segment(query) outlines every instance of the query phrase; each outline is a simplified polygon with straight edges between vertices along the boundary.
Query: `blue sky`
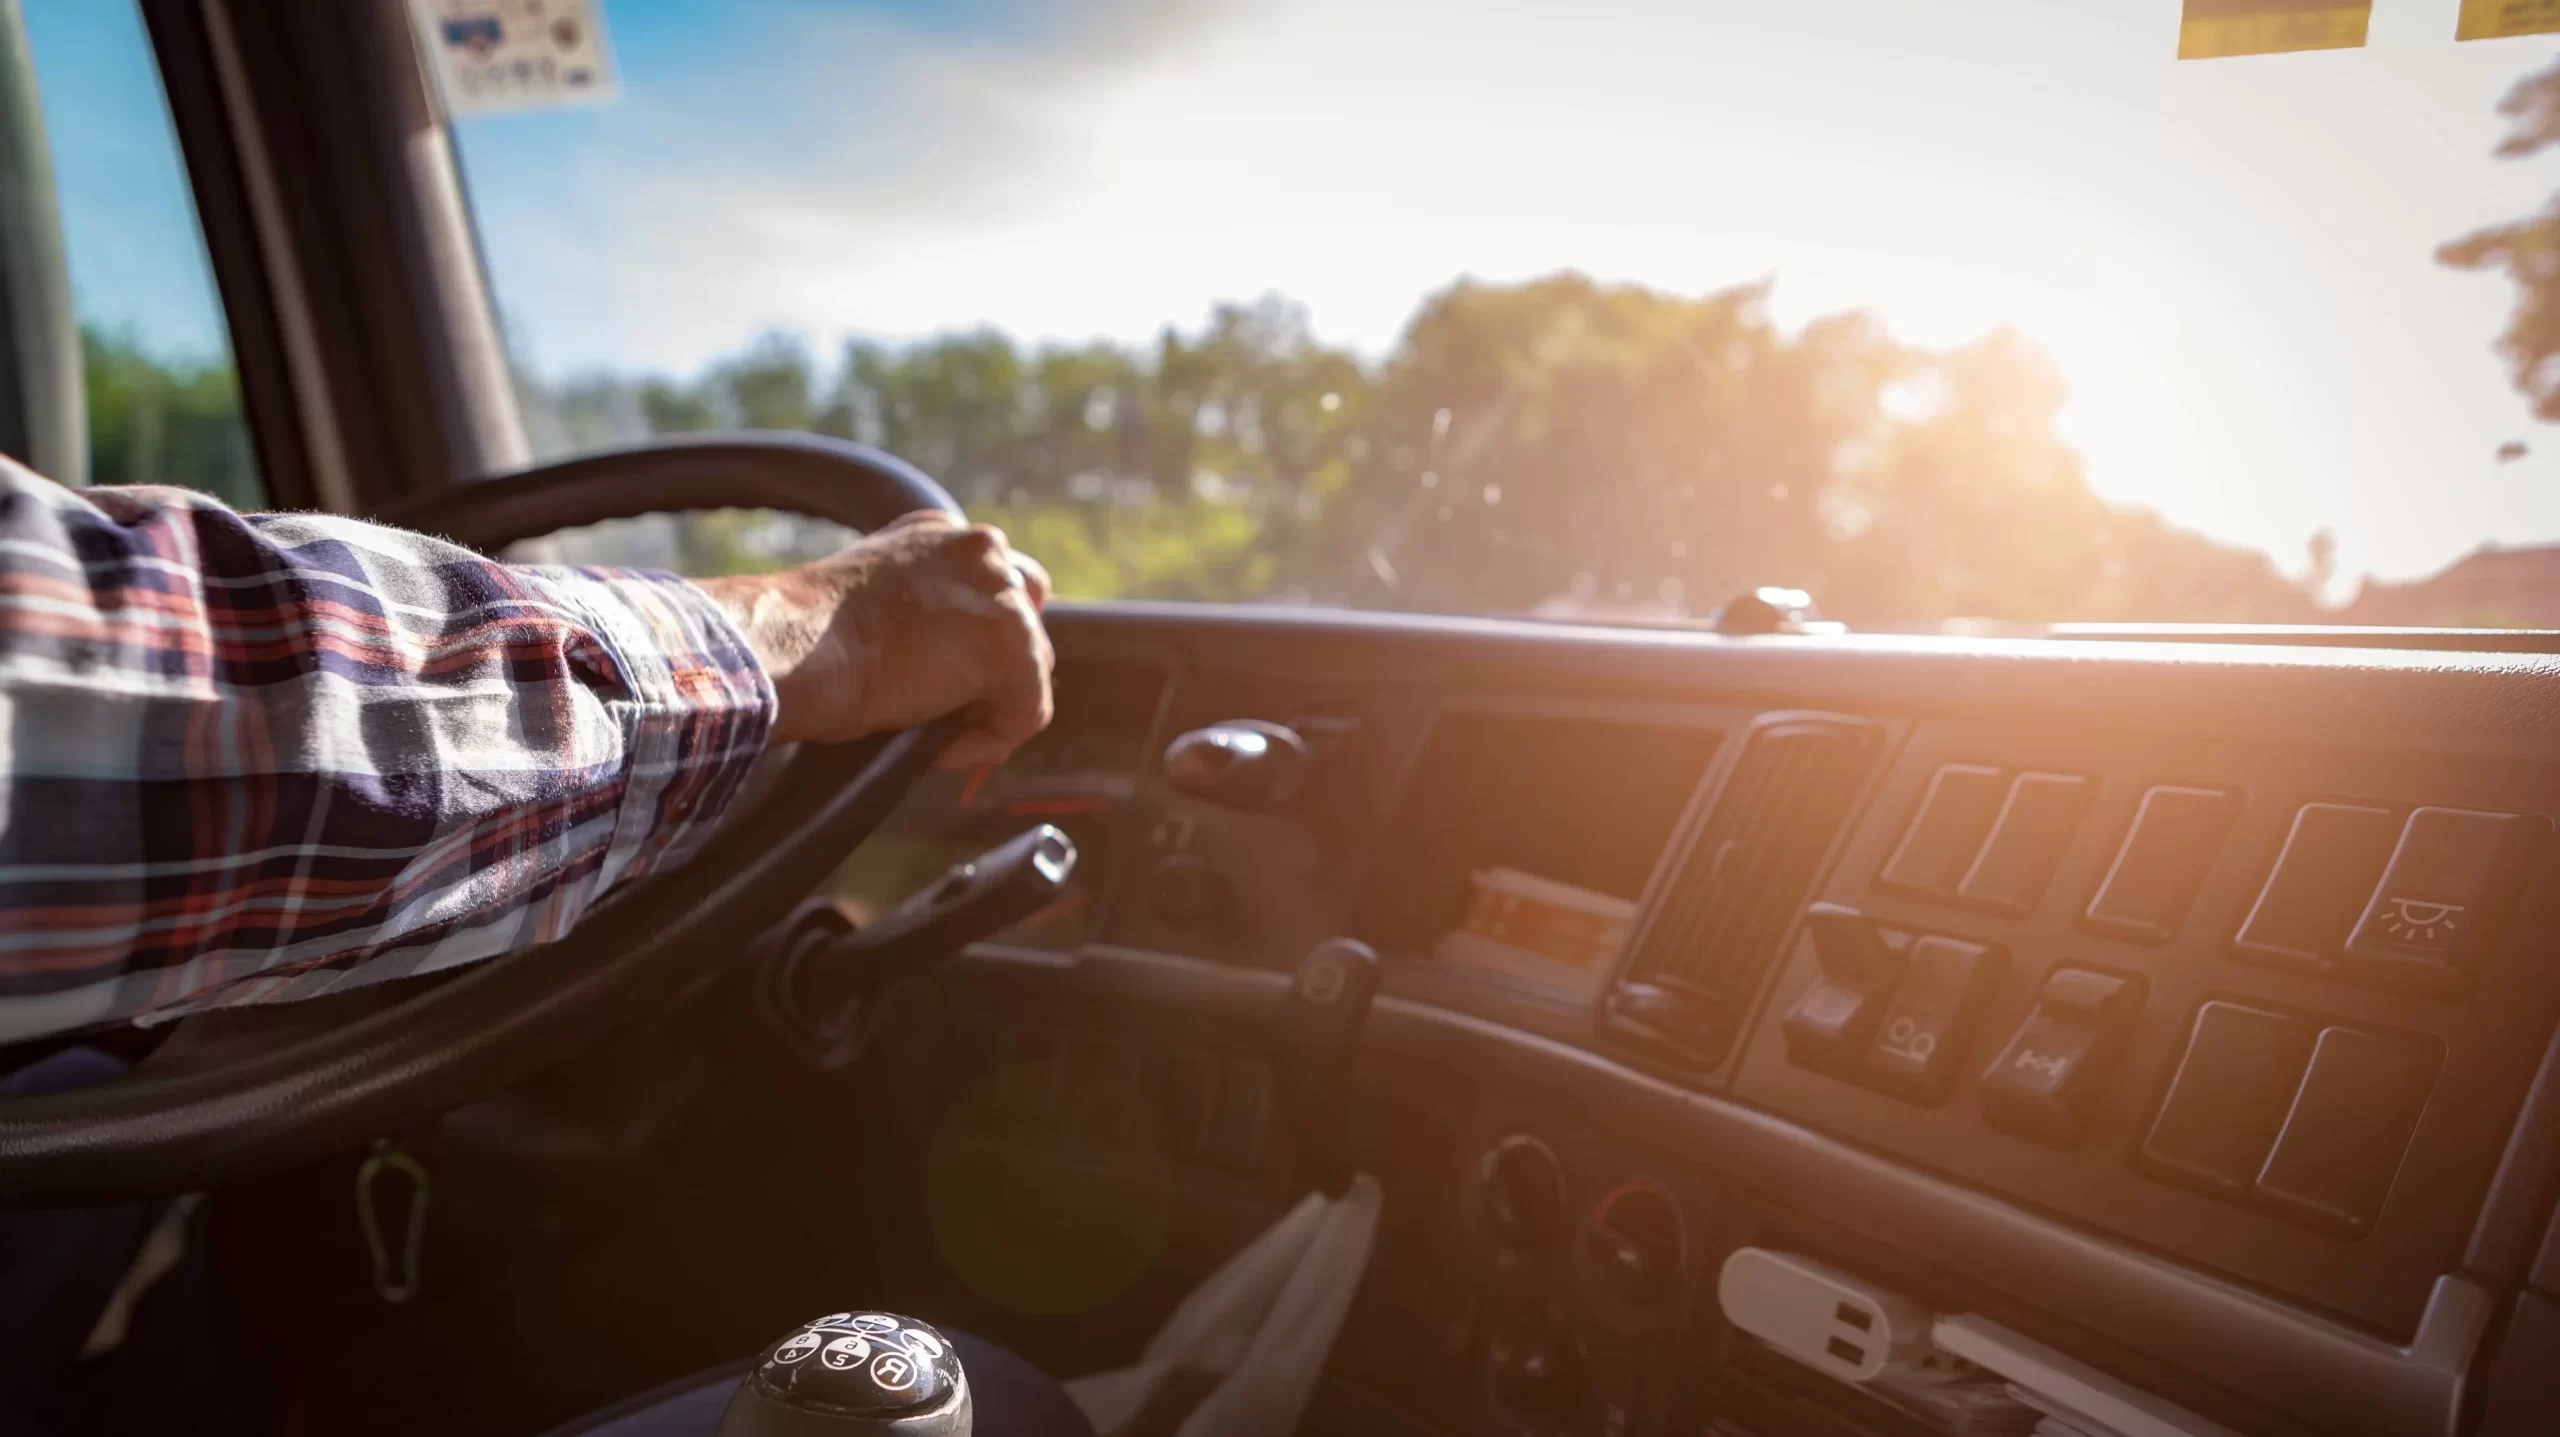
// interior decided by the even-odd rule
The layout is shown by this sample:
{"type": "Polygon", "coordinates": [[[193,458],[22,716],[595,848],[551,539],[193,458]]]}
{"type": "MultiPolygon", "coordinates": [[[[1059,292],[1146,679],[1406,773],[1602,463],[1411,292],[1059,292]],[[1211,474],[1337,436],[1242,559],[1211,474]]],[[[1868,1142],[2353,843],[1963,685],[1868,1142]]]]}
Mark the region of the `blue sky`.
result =
{"type": "Polygon", "coordinates": [[[26,0],[22,7],[34,53],[79,312],[86,319],[129,330],[162,352],[203,359],[227,352],[227,342],[162,92],[137,7],[128,0],[26,0]]]}
{"type": "MultiPolygon", "coordinates": [[[[1380,354],[1425,294],[1461,275],[1517,279],[1563,267],[1695,293],[1774,272],[1781,321],[1865,306],[1906,339],[1946,344],[2010,323],[2050,349],[2074,390],[2063,420],[2100,490],[2296,563],[2312,530],[2334,526],[2348,572],[2425,573],[2480,543],[2560,540],[2560,439],[2532,422],[2488,347],[2513,298],[2503,279],[2443,271],[2429,256],[2442,239],[2536,208],[2560,186],[2560,161],[2495,162],[2497,96],[2554,52],[2544,40],[2453,45],[2454,0],[2379,0],[2367,50],[2174,64],[2177,0],[1829,0],[1819,7],[1748,0],[1022,0],[606,0],[619,104],[461,121],[457,136],[510,338],[540,370],[689,369],[774,327],[827,350],[851,333],[898,339],[988,323],[1031,339],[1136,338],[1275,289],[1308,304],[1321,335],[1380,354]],[[2510,438],[2535,447],[2521,463],[2491,457],[2510,438]]],[[[130,10],[119,0],[30,0],[84,309],[183,350],[218,338],[177,179],[130,10]]]]}

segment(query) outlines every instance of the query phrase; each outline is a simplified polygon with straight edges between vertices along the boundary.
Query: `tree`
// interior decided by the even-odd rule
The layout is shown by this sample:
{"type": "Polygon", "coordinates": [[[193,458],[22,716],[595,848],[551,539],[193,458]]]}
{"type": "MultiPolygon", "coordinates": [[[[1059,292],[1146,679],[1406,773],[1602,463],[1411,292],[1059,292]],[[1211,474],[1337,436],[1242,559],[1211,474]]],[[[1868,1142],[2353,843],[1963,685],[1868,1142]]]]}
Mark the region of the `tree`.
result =
{"type": "MultiPolygon", "coordinates": [[[[2436,253],[2440,262],[2463,270],[2503,270],[2517,287],[2517,304],[2497,342],[2517,388],[2528,398],[2537,419],[2560,420],[2560,195],[2538,213],[2476,232],[2444,244],[2436,253]]],[[[2493,152],[2500,158],[2524,158],[2560,144],[2560,61],[2521,79],[2501,100],[2497,111],[2511,122],[2509,132],[2493,152]]]]}
{"type": "Polygon", "coordinates": [[[262,498],[254,454],[241,413],[235,374],[227,363],[155,360],[134,338],[83,326],[82,338],[90,443],[90,482],[101,484],[167,484],[196,488],[241,507],[257,507],[262,498]]]}
{"type": "MultiPolygon", "coordinates": [[[[689,378],[596,376],[522,387],[537,436],[593,434],[622,423],[659,433],[741,424],[845,434],[911,458],[1048,563],[1069,596],[1297,600],[1451,612],[1702,613],[1729,594],[1770,582],[1807,587],[1835,614],[1868,623],[1957,615],[2026,619],[2274,619],[2308,617],[2310,595],[2257,552],[2217,544],[2096,496],[2054,423],[2067,391],[2047,357],[2006,331],[1945,352],[1898,344],[1871,315],[1834,314],[1788,334],[1769,319],[1767,280],[1691,298],[1562,274],[1522,284],[1457,283],[1427,299],[1381,364],[1321,343],[1303,308],[1278,297],[1216,306],[1198,328],[1167,327],[1151,344],[1024,347],[988,328],[895,345],[855,340],[824,373],[797,339],[769,334],[689,378]]],[[[833,535],[769,518],[725,514],[686,520],[651,559],[693,569],[766,568],[832,543],[833,535]]],[[[628,545],[598,557],[633,562],[628,545]]]]}

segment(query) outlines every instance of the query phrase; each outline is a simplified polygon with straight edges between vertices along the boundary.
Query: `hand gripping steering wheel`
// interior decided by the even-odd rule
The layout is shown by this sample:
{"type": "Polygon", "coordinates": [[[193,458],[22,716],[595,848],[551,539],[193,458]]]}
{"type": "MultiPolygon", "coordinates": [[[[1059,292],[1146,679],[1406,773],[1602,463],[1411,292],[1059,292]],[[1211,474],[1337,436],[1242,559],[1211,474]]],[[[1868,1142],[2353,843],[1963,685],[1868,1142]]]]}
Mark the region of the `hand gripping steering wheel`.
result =
{"type": "MultiPolygon", "coordinates": [[[[55,1095],[0,1098],[0,1206],[51,1206],[203,1189],[231,1176],[352,1147],[500,1089],[708,974],[797,902],[878,825],[927,769],[953,731],[949,721],[844,745],[808,745],[791,755],[762,800],[734,816],[680,869],[654,877],[600,907],[562,941],[456,970],[389,1006],[328,997],[271,1011],[264,1040],[246,1055],[199,1063],[151,1061],[127,1078],[55,1095]]],[[[565,528],[659,512],[728,507],[766,507],[871,531],[918,508],[960,513],[950,496],[916,468],[860,445],[808,436],[748,433],[598,453],[502,478],[460,485],[387,516],[395,524],[444,535],[484,553],[565,528]]]]}

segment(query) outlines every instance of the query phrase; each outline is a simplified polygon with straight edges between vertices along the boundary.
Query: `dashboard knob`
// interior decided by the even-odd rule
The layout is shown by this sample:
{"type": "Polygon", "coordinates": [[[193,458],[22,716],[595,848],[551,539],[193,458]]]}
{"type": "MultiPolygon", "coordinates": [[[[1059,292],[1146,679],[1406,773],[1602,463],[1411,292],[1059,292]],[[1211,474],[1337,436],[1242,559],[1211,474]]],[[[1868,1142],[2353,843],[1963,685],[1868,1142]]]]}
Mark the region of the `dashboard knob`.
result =
{"type": "Polygon", "coordinates": [[[1242,811],[1271,811],[1289,804],[1304,784],[1314,760],[1307,742],[1289,726],[1257,720],[1228,720],[1181,734],[1167,747],[1162,764],[1168,783],[1176,792],[1242,811]]]}
{"type": "Polygon", "coordinates": [[[1677,1202],[1668,1192],[1648,1181],[1626,1183],[1603,1198],[1582,1236],[1581,1253],[1593,1285],[1613,1299],[1634,1309],[1657,1309],[1676,1295],[1685,1259],[1684,1224],[1677,1202]]]}
{"type": "Polygon", "coordinates": [[[1717,608],[1709,619],[1709,627],[1717,634],[1732,636],[1837,631],[1842,626],[1820,620],[1811,595],[1802,590],[1776,586],[1760,586],[1738,595],[1717,608]]]}
{"type": "Polygon", "coordinates": [[[1563,1331],[1542,1324],[1519,1334],[1498,1337],[1489,1345],[1487,1374],[1492,1402],[1506,1416],[1536,1435],[1573,1431],[1584,1405],[1588,1385],[1586,1366],[1577,1343],[1563,1331]]]}
{"type": "Polygon", "coordinates": [[[1529,1252],[1551,1246],[1563,1230],[1566,1206],[1562,1164],[1548,1144],[1530,1134],[1514,1134],[1501,1140],[1485,1153],[1478,1166],[1478,1187],[1485,1219],[1504,1249],[1529,1252]]]}

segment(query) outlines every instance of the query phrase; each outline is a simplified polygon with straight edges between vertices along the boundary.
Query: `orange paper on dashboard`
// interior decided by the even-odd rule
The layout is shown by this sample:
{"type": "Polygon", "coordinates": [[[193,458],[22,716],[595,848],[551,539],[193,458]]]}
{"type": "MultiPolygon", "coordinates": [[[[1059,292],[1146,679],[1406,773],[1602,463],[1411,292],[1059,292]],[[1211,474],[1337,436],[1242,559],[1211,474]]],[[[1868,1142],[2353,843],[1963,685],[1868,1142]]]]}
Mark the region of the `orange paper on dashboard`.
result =
{"type": "Polygon", "coordinates": [[[1595,986],[1614,966],[1625,945],[1638,905],[1614,896],[1510,868],[1494,867],[1472,872],[1470,900],[1461,924],[1435,944],[1434,955],[1443,961],[1500,975],[1577,989],[1595,986]]]}
{"type": "Polygon", "coordinates": [[[2356,48],[2365,45],[2371,8],[2370,0],[2184,0],[2177,58],[2184,60],[2323,49],[2356,48]]]}
{"type": "Polygon", "coordinates": [[[2560,32],[2560,0],[2462,0],[2457,20],[2456,41],[2470,41],[2560,32]]]}

